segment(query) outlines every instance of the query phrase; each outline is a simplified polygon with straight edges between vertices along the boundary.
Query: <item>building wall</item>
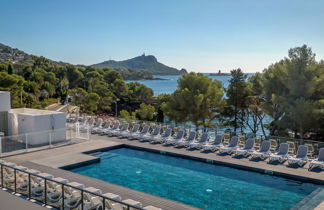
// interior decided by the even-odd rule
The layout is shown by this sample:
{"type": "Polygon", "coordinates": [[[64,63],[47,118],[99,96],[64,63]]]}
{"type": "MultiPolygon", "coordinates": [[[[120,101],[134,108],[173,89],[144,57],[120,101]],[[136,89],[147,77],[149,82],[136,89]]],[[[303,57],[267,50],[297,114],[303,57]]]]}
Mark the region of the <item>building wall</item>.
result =
{"type": "MultiPolygon", "coordinates": [[[[29,110],[23,110],[15,110],[9,113],[9,130],[11,133],[11,135],[23,135],[27,134],[28,142],[29,145],[40,145],[49,144],[50,138],[52,143],[66,140],[66,131],[65,129],[66,117],[64,113],[56,112],[43,112],[39,114],[36,114],[37,110],[29,110]]],[[[23,138],[24,140],[27,138],[23,138]]]]}

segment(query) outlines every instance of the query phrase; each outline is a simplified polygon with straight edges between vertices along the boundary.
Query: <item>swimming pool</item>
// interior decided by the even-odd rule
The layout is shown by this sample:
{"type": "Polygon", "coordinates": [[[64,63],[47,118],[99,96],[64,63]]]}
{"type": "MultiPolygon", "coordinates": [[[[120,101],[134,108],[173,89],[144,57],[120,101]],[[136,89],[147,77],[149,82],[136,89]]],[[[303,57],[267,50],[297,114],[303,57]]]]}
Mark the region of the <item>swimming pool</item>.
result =
{"type": "Polygon", "coordinates": [[[214,165],[202,162],[169,156],[150,152],[126,148],[122,148],[94,154],[92,154],[101,158],[100,162],[73,169],[71,171],[84,175],[154,195],[190,205],[196,207],[206,209],[288,209],[294,206],[306,196],[319,187],[319,185],[308,183],[304,183],[279,177],[241,170],[223,166],[214,165]]]}

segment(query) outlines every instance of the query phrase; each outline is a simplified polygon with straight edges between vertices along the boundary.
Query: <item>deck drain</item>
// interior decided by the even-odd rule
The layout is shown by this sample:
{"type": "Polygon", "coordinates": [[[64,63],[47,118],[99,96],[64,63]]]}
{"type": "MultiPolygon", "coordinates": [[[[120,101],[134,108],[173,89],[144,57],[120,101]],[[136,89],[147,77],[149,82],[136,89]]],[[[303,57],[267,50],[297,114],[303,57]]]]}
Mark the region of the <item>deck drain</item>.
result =
{"type": "Polygon", "coordinates": [[[212,192],[214,190],[210,189],[206,189],[206,192],[212,192]]]}

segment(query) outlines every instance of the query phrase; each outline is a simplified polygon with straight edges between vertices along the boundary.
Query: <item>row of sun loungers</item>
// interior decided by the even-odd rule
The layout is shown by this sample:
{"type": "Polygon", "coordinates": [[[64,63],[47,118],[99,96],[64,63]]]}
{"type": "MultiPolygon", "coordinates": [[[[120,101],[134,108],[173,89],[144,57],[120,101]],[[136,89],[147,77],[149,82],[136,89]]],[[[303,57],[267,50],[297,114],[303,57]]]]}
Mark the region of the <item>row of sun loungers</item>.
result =
{"type": "Polygon", "coordinates": [[[96,210],[103,209],[103,201],[101,195],[107,198],[104,203],[105,207],[104,210],[127,210],[127,206],[119,202],[125,203],[141,209],[152,210],[160,210],[162,209],[152,206],[147,206],[143,208],[141,202],[130,199],[122,200],[121,196],[111,193],[102,194],[102,190],[91,187],[86,187],[82,184],[77,182],[69,182],[69,180],[59,177],[55,177],[52,175],[35,170],[22,166],[16,165],[15,163],[7,162],[0,160],[3,170],[0,174],[0,180],[3,180],[2,185],[3,188],[7,188],[19,193],[27,195],[29,194],[29,187],[30,185],[30,194],[33,199],[44,201],[46,192],[46,203],[55,207],[61,207],[63,194],[64,196],[64,209],[81,209],[81,203],[83,203],[83,210],[96,210]],[[80,189],[84,190],[83,196],[80,189]],[[29,185],[29,174],[31,181],[29,185]],[[14,172],[16,168],[16,176],[14,172]],[[45,183],[46,185],[46,191],[45,188],[45,183]]]}
{"type": "MultiPolygon", "coordinates": [[[[231,137],[227,144],[224,143],[224,136],[217,135],[213,141],[210,141],[208,133],[202,133],[201,137],[197,139],[197,133],[194,131],[190,131],[186,138],[184,130],[179,130],[175,136],[172,136],[172,128],[168,128],[161,134],[161,126],[155,126],[152,132],[150,132],[150,126],[146,124],[140,131],[140,124],[136,124],[129,130],[129,123],[125,123],[121,126],[119,120],[114,123],[108,121],[105,125],[101,124],[101,128],[97,127],[93,128],[92,132],[104,135],[115,136],[121,138],[126,138],[130,140],[138,140],[141,142],[149,142],[153,144],[162,144],[166,146],[172,145],[177,148],[183,147],[192,150],[196,149],[206,151],[216,152],[219,154],[227,154],[236,157],[241,156],[248,157],[252,160],[255,159],[259,159],[263,160],[268,159],[268,162],[273,162],[277,161],[281,163],[288,161],[288,165],[295,165],[302,166],[308,162],[308,147],[302,144],[298,147],[296,155],[292,156],[289,155],[290,149],[288,143],[281,143],[276,153],[271,153],[272,146],[270,141],[266,140],[261,142],[258,146],[258,150],[255,149],[256,143],[254,138],[247,139],[244,145],[240,147],[239,144],[239,137],[235,136],[231,137]]],[[[321,148],[318,155],[318,158],[310,162],[310,167],[311,169],[316,167],[324,169],[324,148],[321,148]]]]}

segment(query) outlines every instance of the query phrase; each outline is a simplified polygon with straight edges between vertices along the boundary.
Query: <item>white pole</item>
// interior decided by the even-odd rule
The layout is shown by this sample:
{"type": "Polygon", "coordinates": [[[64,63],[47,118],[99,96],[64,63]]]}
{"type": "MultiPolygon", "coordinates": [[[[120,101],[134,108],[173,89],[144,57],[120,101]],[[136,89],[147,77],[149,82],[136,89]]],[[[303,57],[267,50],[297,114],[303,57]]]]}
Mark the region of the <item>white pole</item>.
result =
{"type": "Polygon", "coordinates": [[[49,148],[52,148],[52,131],[53,130],[49,131],[49,148]]]}
{"type": "Polygon", "coordinates": [[[2,137],[0,132],[0,158],[2,155],[2,137]]]}
{"type": "Polygon", "coordinates": [[[78,138],[79,134],[79,123],[78,121],[75,125],[76,129],[76,138],[78,138]]]}
{"type": "Polygon", "coordinates": [[[28,135],[26,132],[25,137],[25,151],[27,154],[28,150],[28,135]]]}
{"type": "Polygon", "coordinates": [[[88,124],[87,131],[87,140],[91,139],[90,138],[90,126],[88,124]]]}

